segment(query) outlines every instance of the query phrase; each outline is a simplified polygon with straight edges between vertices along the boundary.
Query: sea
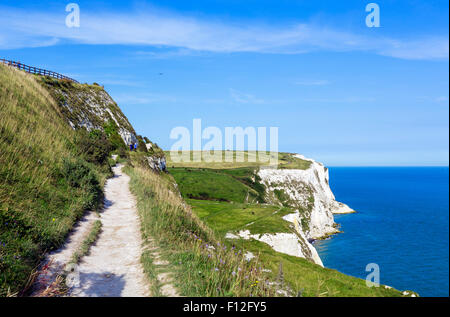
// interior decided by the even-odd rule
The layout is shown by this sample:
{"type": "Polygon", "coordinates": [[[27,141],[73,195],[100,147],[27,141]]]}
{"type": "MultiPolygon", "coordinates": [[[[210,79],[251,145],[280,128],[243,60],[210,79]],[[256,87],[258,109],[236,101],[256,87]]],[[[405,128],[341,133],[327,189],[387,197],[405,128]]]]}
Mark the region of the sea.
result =
{"type": "Polygon", "coordinates": [[[358,213],[353,214],[335,215],[335,221],[343,232],[325,240],[313,242],[325,266],[353,276],[365,279],[373,270],[373,262],[379,267],[380,283],[401,290],[412,290],[425,297],[434,297],[449,296],[449,167],[331,167],[329,171],[331,188],[337,200],[347,204],[358,213]]]}

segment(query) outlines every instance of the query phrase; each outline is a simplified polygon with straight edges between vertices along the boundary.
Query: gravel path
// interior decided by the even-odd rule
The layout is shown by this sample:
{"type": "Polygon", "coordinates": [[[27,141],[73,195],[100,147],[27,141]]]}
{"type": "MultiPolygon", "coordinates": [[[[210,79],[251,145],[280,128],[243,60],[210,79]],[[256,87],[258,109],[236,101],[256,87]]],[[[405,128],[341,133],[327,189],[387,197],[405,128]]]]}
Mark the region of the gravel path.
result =
{"type": "Polygon", "coordinates": [[[101,215],[102,231],[96,243],[91,247],[89,255],[83,257],[76,269],[74,283],[69,292],[69,296],[87,296],[140,297],[149,296],[149,287],[140,261],[141,253],[141,242],[140,223],[134,198],[129,189],[129,176],[122,172],[122,165],[113,166],[114,177],[108,180],[105,186],[105,207],[101,215]]]}

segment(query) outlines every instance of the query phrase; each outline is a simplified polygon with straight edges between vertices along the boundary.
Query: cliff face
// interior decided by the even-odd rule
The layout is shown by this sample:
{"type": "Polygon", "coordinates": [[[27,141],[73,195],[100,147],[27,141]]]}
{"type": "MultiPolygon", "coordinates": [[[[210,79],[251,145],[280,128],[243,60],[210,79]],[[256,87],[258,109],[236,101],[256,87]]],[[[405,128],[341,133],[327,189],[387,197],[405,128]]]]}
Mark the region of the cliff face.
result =
{"type": "MultiPolygon", "coordinates": [[[[100,85],[77,84],[44,77],[40,79],[42,84],[50,93],[57,103],[61,112],[69,125],[74,129],[84,128],[89,131],[94,130],[100,130],[104,131],[106,126],[113,124],[117,127],[117,132],[127,146],[139,142],[137,135],[133,127],[121,110],[117,104],[105,90],[100,85]]],[[[151,143],[146,144],[146,148],[150,148],[146,159],[150,168],[156,171],[166,171],[166,165],[165,158],[162,151],[158,149],[151,143]]]]}
{"type": "MultiPolygon", "coordinates": [[[[229,239],[237,239],[241,238],[245,240],[254,239],[267,244],[275,251],[297,257],[306,258],[323,267],[322,262],[315,248],[309,243],[302,230],[298,230],[294,233],[283,232],[272,234],[267,233],[263,234],[253,234],[248,230],[241,230],[238,234],[227,233],[225,237],[229,239]]],[[[289,215],[283,219],[293,223],[295,228],[298,228],[296,224],[296,220],[289,215]]]]}
{"type": "Polygon", "coordinates": [[[58,103],[62,112],[70,125],[74,129],[85,128],[89,131],[96,129],[103,130],[105,125],[112,122],[117,126],[119,134],[127,146],[137,142],[137,135],[131,124],[118,106],[106,91],[101,87],[97,85],[77,84],[55,80],[50,78],[42,78],[43,83],[58,103]]]}
{"type": "Polygon", "coordinates": [[[329,186],[329,176],[328,169],[321,164],[313,160],[307,159],[299,155],[295,156],[299,158],[311,161],[310,167],[306,170],[292,169],[262,169],[257,173],[262,182],[266,187],[267,191],[268,200],[273,203],[280,203],[297,209],[297,217],[306,236],[310,239],[317,239],[337,232],[336,226],[333,217],[333,213],[351,212],[350,208],[344,204],[337,202],[329,186]]]}
{"type": "MultiPolygon", "coordinates": [[[[291,207],[295,209],[295,213],[285,216],[284,219],[293,223],[298,235],[297,242],[303,252],[297,252],[298,256],[304,257],[312,259],[316,263],[322,265],[314,248],[308,240],[315,239],[319,239],[338,232],[336,223],[334,222],[333,213],[343,213],[352,212],[351,208],[344,204],[336,201],[329,185],[329,176],[328,169],[321,164],[313,160],[307,159],[300,155],[295,155],[297,158],[310,161],[311,165],[306,170],[294,169],[260,169],[258,175],[266,188],[266,198],[268,202],[291,207]],[[311,252],[304,252],[307,250],[311,252]]],[[[278,243],[287,245],[291,244],[290,238],[278,243]]]]}

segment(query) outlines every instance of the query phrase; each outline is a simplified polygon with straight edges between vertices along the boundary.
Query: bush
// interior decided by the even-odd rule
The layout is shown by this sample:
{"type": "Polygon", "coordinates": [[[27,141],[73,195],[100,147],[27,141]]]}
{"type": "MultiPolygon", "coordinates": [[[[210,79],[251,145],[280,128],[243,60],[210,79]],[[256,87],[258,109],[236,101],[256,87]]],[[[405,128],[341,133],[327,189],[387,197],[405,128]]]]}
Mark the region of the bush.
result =
{"type": "Polygon", "coordinates": [[[116,133],[109,136],[109,140],[114,150],[125,149],[125,150],[128,149],[127,145],[126,145],[121,137],[118,133],[116,133]]]}
{"type": "Polygon", "coordinates": [[[86,191],[89,196],[85,208],[92,208],[96,207],[102,192],[101,186],[97,176],[93,169],[86,163],[83,160],[79,159],[72,160],[68,159],[63,159],[62,175],[68,184],[72,187],[77,188],[81,188],[86,191]]]}
{"type": "Polygon", "coordinates": [[[113,145],[111,143],[108,139],[105,133],[99,130],[94,130],[89,133],[85,130],[79,130],[78,135],[76,140],[76,144],[78,149],[78,154],[84,156],[87,161],[99,165],[105,165],[108,161],[110,154],[113,149],[113,145]]]}
{"type": "Polygon", "coordinates": [[[127,159],[129,158],[129,154],[128,150],[121,147],[121,148],[118,149],[118,153],[119,157],[123,159],[127,159]]]}
{"type": "Polygon", "coordinates": [[[104,131],[108,139],[112,146],[113,150],[117,150],[121,148],[127,149],[127,146],[121,137],[118,132],[118,128],[115,122],[111,120],[109,122],[104,125],[104,131]]]}
{"type": "Polygon", "coordinates": [[[138,135],[137,137],[138,141],[138,151],[144,152],[148,152],[148,150],[146,146],[146,143],[142,137],[143,136],[138,135]]]}

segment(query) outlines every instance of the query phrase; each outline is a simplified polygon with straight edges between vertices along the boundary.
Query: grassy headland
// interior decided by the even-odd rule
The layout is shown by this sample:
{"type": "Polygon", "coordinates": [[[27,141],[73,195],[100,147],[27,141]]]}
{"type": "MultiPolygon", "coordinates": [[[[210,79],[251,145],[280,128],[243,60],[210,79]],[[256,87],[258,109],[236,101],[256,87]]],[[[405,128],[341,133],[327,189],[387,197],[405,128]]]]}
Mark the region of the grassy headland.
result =
{"type": "MultiPolygon", "coordinates": [[[[168,167],[183,167],[198,168],[221,169],[235,169],[245,167],[254,167],[269,166],[271,165],[269,161],[261,160],[258,154],[254,152],[242,151],[222,151],[221,155],[222,159],[220,162],[207,162],[203,154],[201,160],[197,162],[193,160],[196,155],[202,154],[200,151],[190,151],[189,156],[190,159],[186,162],[183,161],[179,162],[175,162],[172,160],[170,151],[165,151],[168,167]],[[232,154],[233,160],[232,162],[226,162],[225,160],[227,153],[232,154]],[[239,155],[243,157],[243,161],[240,162],[236,159],[239,155]]],[[[266,152],[267,157],[277,158],[278,162],[278,168],[285,169],[283,168],[292,169],[308,169],[311,163],[310,161],[300,159],[289,153],[282,153],[266,152]]]]}
{"type": "MultiPolygon", "coordinates": [[[[276,281],[278,286],[290,290],[288,294],[292,296],[402,296],[399,291],[383,287],[373,288],[367,287],[364,280],[346,275],[334,270],[321,267],[305,259],[288,255],[274,251],[268,244],[252,239],[248,240],[240,239],[225,239],[225,233],[236,233],[242,230],[248,230],[253,234],[295,233],[290,223],[282,217],[299,209],[290,207],[289,204],[281,205],[264,204],[264,189],[256,174],[259,165],[247,161],[247,166],[237,163],[237,169],[228,164],[221,166],[216,163],[201,162],[189,167],[184,164],[168,163],[170,172],[176,181],[182,196],[191,207],[194,214],[210,228],[212,229],[217,239],[228,247],[235,247],[244,253],[249,251],[256,256],[269,280],[276,281]]],[[[280,153],[280,165],[303,169],[308,167],[310,162],[298,159],[287,153],[280,153]]]]}

